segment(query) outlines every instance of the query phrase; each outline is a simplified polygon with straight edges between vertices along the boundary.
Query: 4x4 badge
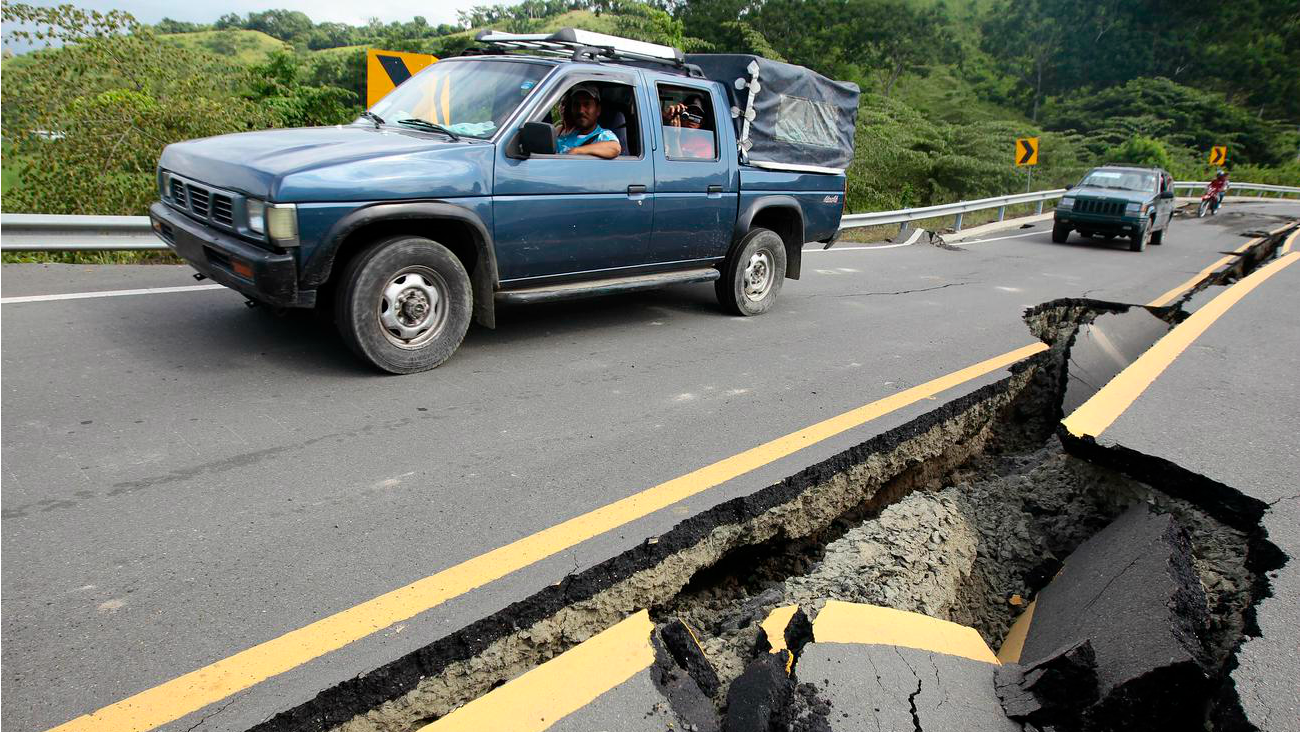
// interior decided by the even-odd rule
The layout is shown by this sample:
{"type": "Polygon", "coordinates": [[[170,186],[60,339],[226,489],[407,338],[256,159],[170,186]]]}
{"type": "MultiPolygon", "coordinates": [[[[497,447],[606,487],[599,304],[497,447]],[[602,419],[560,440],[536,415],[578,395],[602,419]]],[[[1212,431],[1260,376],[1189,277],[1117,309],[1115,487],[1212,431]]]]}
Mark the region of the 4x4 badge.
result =
{"type": "Polygon", "coordinates": [[[829,195],[824,197],[823,203],[828,204],[833,204],[839,202],[839,195],[829,195]]]}

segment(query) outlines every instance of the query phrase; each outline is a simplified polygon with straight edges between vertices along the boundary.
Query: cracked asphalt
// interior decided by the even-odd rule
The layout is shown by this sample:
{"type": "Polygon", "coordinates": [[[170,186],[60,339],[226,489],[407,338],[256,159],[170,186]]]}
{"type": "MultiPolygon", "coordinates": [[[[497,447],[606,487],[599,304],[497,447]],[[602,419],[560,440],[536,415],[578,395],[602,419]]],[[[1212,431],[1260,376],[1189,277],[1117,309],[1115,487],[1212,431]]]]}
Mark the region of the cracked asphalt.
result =
{"type": "MultiPolygon", "coordinates": [[[[3,305],[0,365],[3,369],[3,703],[7,730],[41,731],[527,535],[779,436],[1031,342],[1020,313],[1048,299],[1083,296],[1138,304],[1163,294],[1245,240],[1238,234],[1300,217],[1300,203],[1235,204],[1211,220],[1176,220],[1165,244],[1138,254],[1102,242],[1054,245],[1043,223],[1019,237],[942,249],[925,243],[899,248],[808,251],[802,281],[787,282],[775,310],[753,320],[723,316],[707,286],[501,311],[497,331],[474,328],[453,360],[433,372],[405,377],[380,377],[358,365],[330,329],[307,316],[277,317],[225,289],[3,305]]],[[[822,442],[494,582],[164,727],[238,731],[309,699],[320,690],[405,654],[664,530],[700,510],[755,490],[937,406],[925,401],[822,442]]],[[[187,268],[4,265],[3,297],[192,285],[187,268]]],[[[1279,306],[1260,317],[1287,320],[1295,310],[1279,306]]],[[[962,386],[968,392],[1001,377],[997,372],[962,386]]],[[[1294,424],[1278,438],[1295,451],[1294,424]]]]}

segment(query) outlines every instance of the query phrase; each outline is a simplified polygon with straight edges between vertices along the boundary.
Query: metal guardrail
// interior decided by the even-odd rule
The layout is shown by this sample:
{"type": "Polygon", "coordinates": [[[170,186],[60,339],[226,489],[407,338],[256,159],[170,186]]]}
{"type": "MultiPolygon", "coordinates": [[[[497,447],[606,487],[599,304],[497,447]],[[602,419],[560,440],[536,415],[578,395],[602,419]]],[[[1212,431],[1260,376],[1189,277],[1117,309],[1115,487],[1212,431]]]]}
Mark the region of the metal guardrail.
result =
{"type": "MultiPolygon", "coordinates": [[[[167,246],[155,236],[148,216],[88,216],[33,214],[0,214],[0,251],[17,252],[116,251],[167,251],[167,246]]],[[[998,220],[1004,220],[1007,206],[1037,203],[1036,213],[1042,213],[1045,202],[1058,199],[1066,193],[1066,188],[1033,192],[893,211],[850,214],[842,217],[841,229],[898,224],[951,216],[955,217],[954,229],[961,230],[964,213],[998,208],[998,220]]],[[[1256,191],[1275,194],[1279,197],[1289,194],[1300,195],[1300,187],[1245,183],[1231,183],[1230,191],[1256,191]]],[[[1174,183],[1175,190],[1203,188],[1209,183],[1185,181],[1174,183]]]]}
{"type": "Polygon", "coordinates": [[[1029,203],[1037,203],[1037,213],[1042,213],[1044,202],[1060,198],[1067,189],[1054,189],[1052,190],[1034,192],[908,209],[893,211],[850,214],[842,217],[840,229],[844,229],[905,223],[927,219],[955,216],[955,230],[961,230],[963,215],[968,212],[999,208],[999,220],[1004,219],[1006,206],[1029,203]]]}
{"type": "Polygon", "coordinates": [[[55,215],[47,214],[0,214],[0,251],[12,252],[121,251],[148,251],[169,249],[152,230],[149,217],[141,216],[55,215]]]}

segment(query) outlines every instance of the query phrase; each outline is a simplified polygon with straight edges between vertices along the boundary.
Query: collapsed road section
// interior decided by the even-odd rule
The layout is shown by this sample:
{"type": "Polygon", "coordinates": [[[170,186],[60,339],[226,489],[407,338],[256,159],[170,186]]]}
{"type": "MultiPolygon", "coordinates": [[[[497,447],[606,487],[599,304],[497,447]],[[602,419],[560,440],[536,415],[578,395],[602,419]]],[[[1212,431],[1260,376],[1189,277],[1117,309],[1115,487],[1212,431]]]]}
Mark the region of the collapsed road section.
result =
{"type": "MultiPolygon", "coordinates": [[[[1179,720],[1223,729],[1286,728],[1258,721],[1234,687],[1245,637],[1257,634],[1260,603],[1272,590],[1270,574],[1290,555],[1276,544],[1256,498],[1232,499],[1232,480],[1217,481],[1213,500],[1160,457],[1125,453],[1125,461],[1098,459],[1099,444],[1057,429],[1072,390],[1096,390],[1187,315],[1179,309],[1074,300],[1048,303],[1026,313],[1030,329],[1049,349],[1013,366],[1008,376],[757,493],[693,516],[669,532],[374,672],[322,693],[314,702],[271,719],[256,729],[408,732],[432,725],[435,731],[490,708],[491,729],[546,729],[576,722],[635,718],[663,729],[851,729],[886,717],[907,722],[901,729],[956,729],[924,711],[962,693],[1012,727],[1048,725],[1061,729],[1124,729],[1143,720],[1179,720]],[[906,677],[893,662],[874,669],[881,691],[864,712],[856,693],[843,694],[881,657],[879,649],[848,655],[818,645],[815,629],[830,608],[844,602],[908,613],[957,626],[1002,655],[930,668],[912,651],[941,652],[915,643],[872,641],[865,646],[898,646],[906,677]],[[518,684],[636,618],[637,648],[625,654],[624,675],[598,663],[589,672],[601,683],[546,685],[547,693],[520,693],[518,684]],[[590,698],[538,715],[528,701],[553,703],[562,689],[579,685],[590,698]],[[831,665],[852,680],[832,683],[831,665]],[[1152,691],[1173,682],[1178,694],[1152,691]],[[1128,620],[1134,602],[1146,611],[1128,620]]],[[[1257,239],[1231,267],[1211,275],[1224,282],[1244,276],[1282,244],[1276,233],[1257,239]]]]}

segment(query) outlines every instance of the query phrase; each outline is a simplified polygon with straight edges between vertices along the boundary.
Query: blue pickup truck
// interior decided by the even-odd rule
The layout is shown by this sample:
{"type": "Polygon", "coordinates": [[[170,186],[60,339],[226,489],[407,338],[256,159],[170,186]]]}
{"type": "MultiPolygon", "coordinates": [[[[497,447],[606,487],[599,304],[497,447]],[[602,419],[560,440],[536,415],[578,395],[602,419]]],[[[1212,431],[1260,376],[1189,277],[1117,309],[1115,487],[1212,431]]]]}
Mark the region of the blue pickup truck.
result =
{"type": "Polygon", "coordinates": [[[481,33],[477,52],[439,61],[406,81],[350,125],[252,132],[181,142],[165,148],[158,167],[159,200],[149,210],[155,232],[199,273],[258,302],[281,308],[321,308],[331,312],[346,343],[360,358],[389,373],[409,373],[437,367],[457,350],[472,320],[494,328],[497,303],[528,303],[711,281],[725,310],[755,316],[771,308],[785,278],[798,279],[804,242],[833,242],[844,206],[845,169],[851,160],[858,87],[826,79],[805,69],[750,56],[685,54],[669,47],[570,29],[552,34],[481,33]]]}

